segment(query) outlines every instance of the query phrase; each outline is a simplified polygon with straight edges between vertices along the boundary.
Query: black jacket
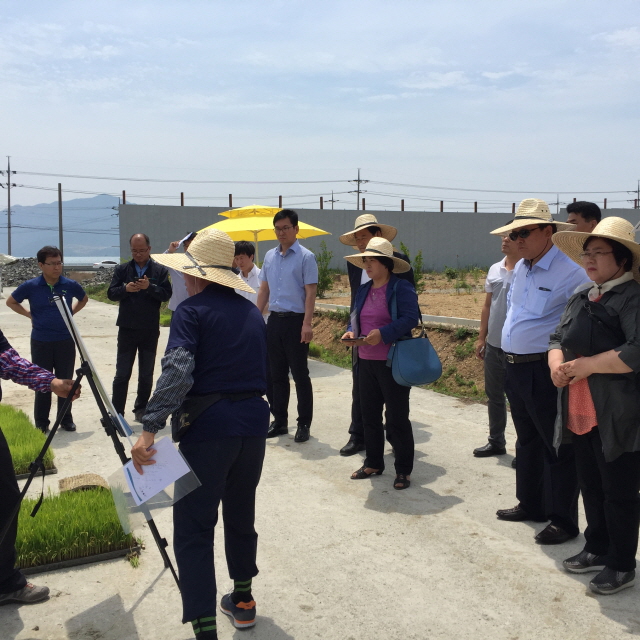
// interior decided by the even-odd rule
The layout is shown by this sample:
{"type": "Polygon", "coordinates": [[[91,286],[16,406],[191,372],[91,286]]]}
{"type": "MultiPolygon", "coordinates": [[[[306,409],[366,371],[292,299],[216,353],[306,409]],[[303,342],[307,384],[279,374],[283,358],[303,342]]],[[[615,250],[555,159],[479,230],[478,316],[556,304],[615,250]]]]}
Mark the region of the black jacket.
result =
{"type": "Polygon", "coordinates": [[[137,274],[134,260],[120,265],[115,268],[114,273],[107,295],[110,300],[120,302],[117,322],[117,326],[127,328],[153,329],[159,327],[160,304],[170,299],[172,292],[168,270],[164,267],[150,258],[148,267],[145,274],[150,281],[149,288],[131,294],[125,290],[127,283],[137,280],[137,274]]]}
{"type": "MultiPolygon", "coordinates": [[[[600,302],[613,321],[619,322],[619,326],[627,341],[615,348],[620,358],[633,372],[625,374],[593,374],[587,378],[596,412],[598,427],[602,441],[605,460],[609,462],[626,452],[640,451],[640,284],[632,280],[618,285],[602,295],[600,302]]],[[[574,360],[577,354],[562,346],[562,342],[577,314],[587,299],[587,289],[573,295],[569,300],[556,330],[550,339],[549,349],[562,349],[565,361],[574,360]]],[[[561,389],[561,410],[556,428],[556,441],[560,437],[559,428],[566,425],[568,402],[567,386],[561,389]]]]}
{"type": "MultiPolygon", "coordinates": [[[[354,265],[350,262],[347,262],[347,268],[351,292],[350,310],[353,310],[355,301],[356,294],[361,284],[362,273],[362,269],[354,265]]],[[[399,279],[408,281],[415,289],[415,285],[413,269],[411,267],[410,270],[404,273],[394,273],[399,279]]],[[[393,253],[394,257],[399,258],[410,264],[409,258],[404,254],[394,251],[393,253]]]]}

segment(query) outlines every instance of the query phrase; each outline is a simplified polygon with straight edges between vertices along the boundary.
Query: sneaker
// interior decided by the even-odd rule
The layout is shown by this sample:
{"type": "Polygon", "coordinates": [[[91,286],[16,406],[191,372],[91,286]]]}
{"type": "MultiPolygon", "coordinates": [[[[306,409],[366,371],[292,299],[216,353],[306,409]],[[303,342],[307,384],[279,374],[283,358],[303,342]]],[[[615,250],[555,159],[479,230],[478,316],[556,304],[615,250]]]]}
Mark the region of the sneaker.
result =
{"type": "Polygon", "coordinates": [[[48,587],[44,586],[37,586],[31,583],[27,583],[24,587],[16,591],[4,594],[0,594],[0,605],[11,603],[26,604],[32,604],[40,602],[47,599],[50,591],[48,587]]]}
{"type": "Polygon", "coordinates": [[[624,589],[632,587],[635,581],[635,570],[624,572],[614,570],[609,568],[605,568],[588,584],[592,592],[604,595],[608,595],[616,593],[624,589]]]}
{"type": "Polygon", "coordinates": [[[256,604],[254,599],[247,603],[241,602],[235,604],[231,597],[231,593],[222,596],[220,607],[221,611],[232,618],[234,626],[239,629],[246,629],[252,627],[256,624],[256,604]]]}
{"type": "Polygon", "coordinates": [[[602,571],[605,567],[601,556],[593,554],[583,550],[578,554],[564,560],[562,564],[567,571],[573,573],[584,573],[598,571],[602,571]]]}

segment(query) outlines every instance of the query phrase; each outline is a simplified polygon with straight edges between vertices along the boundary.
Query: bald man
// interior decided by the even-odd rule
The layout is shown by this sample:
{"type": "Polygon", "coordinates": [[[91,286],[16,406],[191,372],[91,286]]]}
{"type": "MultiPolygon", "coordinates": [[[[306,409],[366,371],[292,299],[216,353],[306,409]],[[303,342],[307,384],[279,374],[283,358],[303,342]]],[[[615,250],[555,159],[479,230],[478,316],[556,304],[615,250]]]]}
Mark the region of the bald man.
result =
{"type": "Polygon", "coordinates": [[[118,413],[124,415],[129,382],[136,357],[138,357],[138,386],[133,411],[136,420],[140,422],[152,391],[153,375],[159,332],[160,305],[171,298],[172,290],[167,269],[150,258],[151,248],[149,237],[141,233],[130,236],[130,247],[132,260],[116,267],[108,292],[108,299],[119,302],[117,352],[116,371],[113,383],[113,391],[112,402],[118,413]]]}

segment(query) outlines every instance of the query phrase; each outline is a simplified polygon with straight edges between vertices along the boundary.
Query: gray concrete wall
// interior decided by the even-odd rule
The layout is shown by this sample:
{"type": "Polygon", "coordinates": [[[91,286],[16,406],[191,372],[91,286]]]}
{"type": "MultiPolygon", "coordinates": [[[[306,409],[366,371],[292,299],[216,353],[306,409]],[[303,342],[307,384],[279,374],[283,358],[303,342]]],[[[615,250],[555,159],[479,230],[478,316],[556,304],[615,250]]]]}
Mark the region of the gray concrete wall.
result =
{"type": "MultiPolygon", "coordinates": [[[[398,227],[398,235],[393,244],[398,248],[401,241],[407,246],[412,257],[421,249],[425,269],[441,270],[446,266],[461,267],[473,265],[487,267],[500,258],[500,242],[498,237],[490,235],[490,231],[511,219],[510,214],[490,212],[463,212],[371,211],[379,221],[398,227]]],[[[121,205],[119,209],[120,235],[120,256],[130,258],[128,240],[133,233],[142,232],[150,236],[154,253],[164,251],[171,241],[181,239],[188,231],[197,230],[224,219],[218,214],[228,208],[212,207],[137,205],[121,205]]],[[[333,235],[318,236],[301,241],[304,245],[313,251],[319,250],[322,239],[326,242],[328,249],[333,252],[332,268],[347,269],[343,257],[352,252],[339,242],[339,235],[353,229],[355,219],[363,211],[319,209],[297,209],[300,220],[329,232],[333,235]]],[[[640,210],[628,209],[607,209],[605,215],[622,217],[636,224],[640,218],[640,210]]],[[[266,250],[275,246],[275,241],[264,241],[259,246],[261,260],[266,250]]],[[[566,220],[566,214],[562,209],[557,220],[566,220]]]]}

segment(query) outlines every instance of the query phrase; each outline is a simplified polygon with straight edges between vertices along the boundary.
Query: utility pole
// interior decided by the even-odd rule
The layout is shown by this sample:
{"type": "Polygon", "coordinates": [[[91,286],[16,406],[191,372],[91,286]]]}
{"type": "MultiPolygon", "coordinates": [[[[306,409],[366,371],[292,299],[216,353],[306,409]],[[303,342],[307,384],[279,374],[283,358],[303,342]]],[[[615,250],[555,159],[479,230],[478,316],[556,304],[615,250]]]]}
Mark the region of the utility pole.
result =
{"type": "MultiPolygon", "coordinates": [[[[8,161],[7,176],[7,180],[6,184],[0,183],[0,186],[7,189],[7,203],[8,201],[7,210],[7,234],[8,232],[7,241],[7,252],[10,256],[12,251],[11,242],[11,195],[10,197],[11,188],[17,186],[16,184],[11,182],[11,175],[17,173],[14,171],[12,172],[10,168],[10,156],[7,156],[8,161]]],[[[4,175],[5,171],[0,171],[0,175],[4,175]]]]}
{"type": "Polygon", "coordinates": [[[63,232],[63,217],[62,196],[62,192],[61,183],[58,183],[58,203],[59,225],[59,246],[60,252],[64,262],[63,232]]]}
{"type": "Polygon", "coordinates": [[[334,203],[339,201],[334,199],[334,193],[332,189],[331,200],[327,200],[327,202],[331,202],[331,207],[333,211],[334,208],[334,203]]]}
{"type": "Polygon", "coordinates": [[[349,181],[357,183],[357,190],[349,192],[352,193],[356,193],[357,197],[357,210],[360,210],[360,201],[361,193],[365,193],[367,192],[361,189],[361,184],[364,184],[368,182],[368,180],[362,180],[360,177],[360,168],[357,168],[358,174],[357,180],[349,181]]]}

